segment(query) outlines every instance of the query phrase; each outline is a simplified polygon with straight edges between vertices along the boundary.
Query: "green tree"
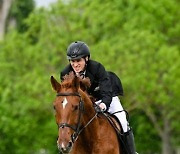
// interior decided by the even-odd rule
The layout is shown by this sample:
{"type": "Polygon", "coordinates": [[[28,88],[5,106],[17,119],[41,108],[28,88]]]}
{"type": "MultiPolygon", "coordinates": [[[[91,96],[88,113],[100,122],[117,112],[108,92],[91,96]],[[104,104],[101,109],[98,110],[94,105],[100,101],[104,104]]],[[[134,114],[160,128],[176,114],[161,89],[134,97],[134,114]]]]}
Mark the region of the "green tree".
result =
{"type": "Polygon", "coordinates": [[[34,9],[35,8],[35,4],[34,0],[25,0],[27,1],[21,0],[15,0],[12,5],[10,10],[9,17],[9,26],[11,26],[11,22],[15,22],[15,26],[19,32],[23,32],[27,30],[27,26],[24,21],[34,9]]]}
{"type": "Polygon", "coordinates": [[[32,12],[35,6],[34,0],[25,0],[27,1],[19,0],[0,0],[0,40],[3,40],[5,35],[9,29],[13,28],[17,28],[19,32],[22,32],[26,30],[27,28],[25,24],[24,23],[24,19],[27,18],[30,13],[31,12],[32,12]]]}
{"type": "Polygon", "coordinates": [[[1,119],[0,128],[0,153],[12,153],[16,154],[25,153],[39,153],[42,151],[46,151],[53,154],[56,150],[56,134],[57,128],[55,124],[51,102],[52,98],[50,95],[51,87],[49,82],[49,78],[50,74],[46,71],[46,60],[42,58],[43,51],[40,51],[38,46],[31,46],[26,36],[15,33],[11,33],[1,45],[0,60],[1,61],[0,68],[1,72],[0,79],[0,100],[1,104],[0,109],[0,115],[1,119]]]}

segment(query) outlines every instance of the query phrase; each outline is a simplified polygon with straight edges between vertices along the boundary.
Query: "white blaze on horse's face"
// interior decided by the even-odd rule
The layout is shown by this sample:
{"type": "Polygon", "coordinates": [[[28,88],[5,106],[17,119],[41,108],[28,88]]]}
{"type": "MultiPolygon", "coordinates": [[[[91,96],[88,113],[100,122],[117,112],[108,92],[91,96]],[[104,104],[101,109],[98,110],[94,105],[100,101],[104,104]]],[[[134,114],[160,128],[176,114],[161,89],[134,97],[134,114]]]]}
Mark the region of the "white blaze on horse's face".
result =
{"type": "Polygon", "coordinates": [[[65,97],[62,104],[63,105],[63,109],[64,109],[68,102],[66,98],[67,97],[65,97]]]}
{"type": "Polygon", "coordinates": [[[64,148],[65,148],[64,144],[62,143],[61,147],[64,148]]]}

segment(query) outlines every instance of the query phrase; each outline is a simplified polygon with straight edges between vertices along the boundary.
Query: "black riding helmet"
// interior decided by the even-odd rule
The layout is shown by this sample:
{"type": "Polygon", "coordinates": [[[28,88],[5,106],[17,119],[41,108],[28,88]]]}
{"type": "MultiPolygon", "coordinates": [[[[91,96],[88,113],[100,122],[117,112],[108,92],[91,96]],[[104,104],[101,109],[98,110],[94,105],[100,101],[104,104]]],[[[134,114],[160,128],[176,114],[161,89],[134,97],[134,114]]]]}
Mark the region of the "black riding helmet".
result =
{"type": "Polygon", "coordinates": [[[88,56],[89,57],[90,57],[90,53],[89,48],[84,42],[80,41],[76,41],[76,42],[71,43],[67,49],[67,59],[70,60],[80,59],[80,58],[88,56]]]}

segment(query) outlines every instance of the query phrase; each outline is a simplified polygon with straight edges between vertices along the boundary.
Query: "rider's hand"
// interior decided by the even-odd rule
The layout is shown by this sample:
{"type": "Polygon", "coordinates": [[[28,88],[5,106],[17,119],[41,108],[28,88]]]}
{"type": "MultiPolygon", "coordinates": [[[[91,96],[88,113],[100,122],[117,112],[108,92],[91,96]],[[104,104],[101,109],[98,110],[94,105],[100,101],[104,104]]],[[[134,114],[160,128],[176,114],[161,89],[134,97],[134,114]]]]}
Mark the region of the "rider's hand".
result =
{"type": "Polygon", "coordinates": [[[105,104],[101,102],[101,103],[96,105],[95,108],[96,112],[99,113],[104,112],[106,109],[106,105],[105,104]]]}
{"type": "Polygon", "coordinates": [[[103,112],[107,109],[106,104],[101,101],[103,100],[99,100],[95,102],[96,106],[95,107],[96,112],[103,112]]]}
{"type": "Polygon", "coordinates": [[[105,104],[105,102],[104,104],[103,102],[99,104],[99,108],[100,107],[102,111],[105,111],[107,108],[105,104]]]}

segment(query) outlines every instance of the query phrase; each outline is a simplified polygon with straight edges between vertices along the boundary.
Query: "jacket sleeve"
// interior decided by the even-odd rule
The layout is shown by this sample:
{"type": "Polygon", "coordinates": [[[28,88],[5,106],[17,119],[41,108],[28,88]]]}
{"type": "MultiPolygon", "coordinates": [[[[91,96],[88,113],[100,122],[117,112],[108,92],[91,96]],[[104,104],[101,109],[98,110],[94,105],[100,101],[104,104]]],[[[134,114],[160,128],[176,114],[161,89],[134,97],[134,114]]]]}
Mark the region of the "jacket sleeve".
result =
{"type": "Polygon", "coordinates": [[[107,110],[110,106],[111,100],[112,102],[112,88],[110,78],[107,72],[104,67],[104,66],[99,63],[99,65],[97,69],[96,76],[98,78],[99,82],[99,87],[100,93],[102,97],[102,102],[106,104],[107,108],[107,110]]]}

